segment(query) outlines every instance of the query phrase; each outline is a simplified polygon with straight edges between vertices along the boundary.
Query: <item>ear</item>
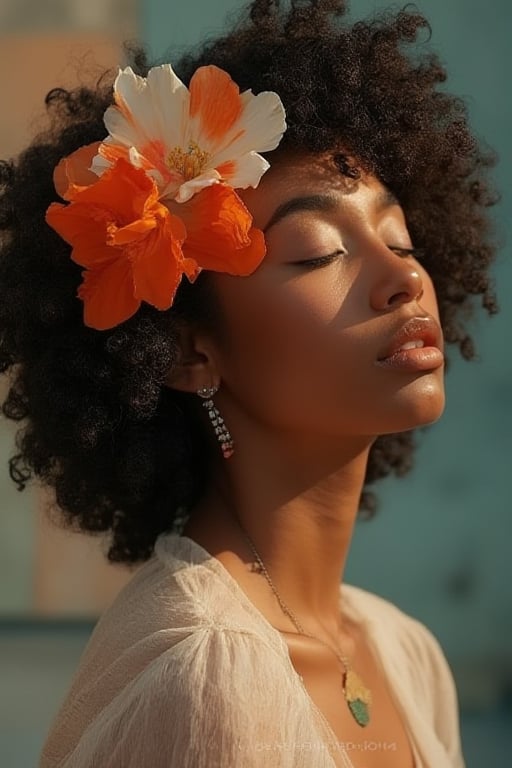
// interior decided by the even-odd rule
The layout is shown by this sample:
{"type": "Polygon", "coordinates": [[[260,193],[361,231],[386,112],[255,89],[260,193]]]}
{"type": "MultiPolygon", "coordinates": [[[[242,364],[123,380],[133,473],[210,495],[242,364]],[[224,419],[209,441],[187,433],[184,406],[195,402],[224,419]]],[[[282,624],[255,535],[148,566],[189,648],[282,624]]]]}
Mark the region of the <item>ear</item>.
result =
{"type": "Polygon", "coordinates": [[[179,330],[179,341],[180,355],[178,361],[168,372],[165,383],[169,387],[183,391],[196,393],[199,388],[212,385],[220,380],[220,373],[217,367],[214,345],[211,340],[185,323],[179,330]]]}

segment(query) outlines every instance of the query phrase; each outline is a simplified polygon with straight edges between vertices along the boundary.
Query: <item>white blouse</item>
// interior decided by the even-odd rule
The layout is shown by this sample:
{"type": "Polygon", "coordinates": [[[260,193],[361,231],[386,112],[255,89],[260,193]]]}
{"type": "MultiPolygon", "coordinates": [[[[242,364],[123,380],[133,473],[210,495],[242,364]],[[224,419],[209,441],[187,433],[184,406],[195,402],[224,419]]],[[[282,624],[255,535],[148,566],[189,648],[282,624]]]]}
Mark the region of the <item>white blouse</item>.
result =
{"type": "MultiPolygon", "coordinates": [[[[223,564],[189,537],[170,532],[157,538],[154,554],[136,573],[99,620],[86,647],[68,693],[58,713],[43,748],[38,768],[335,768],[351,768],[350,755],[321,714],[293,666],[285,640],[254,605],[223,564]]],[[[457,694],[452,674],[438,640],[424,624],[409,616],[387,600],[345,582],[339,586],[343,610],[359,623],[385,674],[409,735],[417,768],[465,768],[460,738],[457,694]]]]}

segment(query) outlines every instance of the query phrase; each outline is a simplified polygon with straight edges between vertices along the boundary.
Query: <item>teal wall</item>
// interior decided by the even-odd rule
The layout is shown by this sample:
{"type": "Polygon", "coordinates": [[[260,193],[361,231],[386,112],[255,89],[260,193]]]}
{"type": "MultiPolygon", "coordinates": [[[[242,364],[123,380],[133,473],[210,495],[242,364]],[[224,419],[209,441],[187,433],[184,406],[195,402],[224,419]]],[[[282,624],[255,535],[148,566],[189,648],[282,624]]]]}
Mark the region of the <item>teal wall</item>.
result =
{"type": "MultiPolygon", "coordinates": [[[[357,524],[346,579],[390,598],[434,629],[454,664],[481,669],[486,688],[480,695],[499,696],[503,685],[501,659],[510,658],[512,646],[510,543],[512,536],[512,520],[509,490],[512,450],[512,368],[510,360],[511,303],[506,290],[512,288],[511,239],[506,230],[512,214],[511,171],[512,100],[510,96],[512,5],[505,0],[483,3],[479,0],[422,0],[416,6],[427,15],[433,27],[432,43],[451,73],[445,87],[466,98],[474,130],[499,152],[502,161],[494,174],[503,196],[495,215],[499,237],[509,244],[501,249],[495,274],[503,312],[489,321],[483,316],[473,323],[481,361],[464,364],[452,349],[453,364],[447,377],[448,405],[442,421],[423,435],[415,472],[406,479],[387,481],[380,488],[381,505],[379,516],[373,522],[357,524]]],[[[222,29],[226,13],[239,11],[244,4],[230,0],[189,0],[185,3],[149,0],[144,4],[143,33],[155,57],[163,56],[170,45],[174,58],[182,45],[186,47],[222,29]]],[[[361,17],[380,9],[405,6],[367,0],[352,2],[352,17],[361,17]]]]}

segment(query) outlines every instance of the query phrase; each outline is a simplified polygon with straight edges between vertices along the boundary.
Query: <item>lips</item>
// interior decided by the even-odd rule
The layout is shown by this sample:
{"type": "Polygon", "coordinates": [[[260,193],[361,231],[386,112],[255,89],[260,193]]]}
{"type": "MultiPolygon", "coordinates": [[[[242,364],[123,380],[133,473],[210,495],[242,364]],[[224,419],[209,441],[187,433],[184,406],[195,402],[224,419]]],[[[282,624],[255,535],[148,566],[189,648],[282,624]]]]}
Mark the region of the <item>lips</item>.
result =
{"type": "Polygon", "coordinates": [[[443,336],[440,325],[434,319],[431,315],[417,315],[416,317],[412,317],[397,330],[389,342],[386,348],[378,358],[379,362],[393,355],[406,344],[408,345],[412,342],[419,341],[423,342],[423,347],[436,347],[443,352],[443,336]]]}

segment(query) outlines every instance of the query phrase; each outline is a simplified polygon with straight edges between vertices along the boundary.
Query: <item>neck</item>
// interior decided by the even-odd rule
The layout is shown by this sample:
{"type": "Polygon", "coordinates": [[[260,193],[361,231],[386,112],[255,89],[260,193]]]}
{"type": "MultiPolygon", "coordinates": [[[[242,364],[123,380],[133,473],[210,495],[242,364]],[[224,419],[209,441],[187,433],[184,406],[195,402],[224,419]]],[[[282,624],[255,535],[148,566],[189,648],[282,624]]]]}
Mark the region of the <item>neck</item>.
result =
{"type": "Polygon", "coordinates": [[[245,561],[254,561],[254,556],[239,526],[243,527],[253,542],[281,598],[303,624],[332,628],[339,625],[339,594],[358,510],[371,440],[360,440],[341,447],[339,438],[329,446],[324,439],[317,446],[310,440],[300,442],[285,438],[269,441],[267,435],[258,448],[258,440],[253,439],[237,449],[230,461],[220,460],[214,483],[193,513],[217,531],[217,544],[235,549],[245,561]],[[227,541],[220,541],[224,531],[229,531],[227,541]]]}

